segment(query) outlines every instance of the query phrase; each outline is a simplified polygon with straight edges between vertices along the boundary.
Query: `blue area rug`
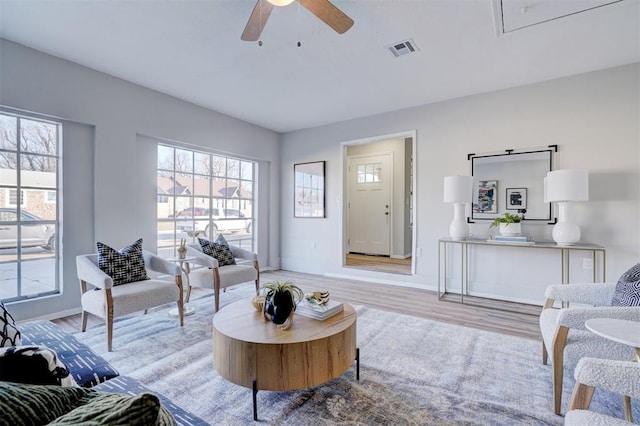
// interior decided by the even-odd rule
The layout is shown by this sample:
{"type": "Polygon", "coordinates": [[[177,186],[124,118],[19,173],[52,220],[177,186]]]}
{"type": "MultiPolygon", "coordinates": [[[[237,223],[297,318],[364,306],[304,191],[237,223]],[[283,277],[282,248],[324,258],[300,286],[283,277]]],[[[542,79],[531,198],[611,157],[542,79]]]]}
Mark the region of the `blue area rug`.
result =
{"type": "MultiPolygon", "coordinates": [[[[552,412],[551,367],[542,365],[539,342],[357,306],[357,329],[361,360],[360,382],[355,380],[355,365],[341,377],[323,385],[305,390],[289,392],[258,392],[258,412],[261,423],[300,425],[366,425],[389,424],[418,425],[561,425],[564,419],[552,412]]],[[[76,333],[76,337],[89,345],[114,365],[122,374],[134,377],[156,392],[163,394],[180,406],[214,425],[253,425],[251,390],[225,381],[214,370],[212,358],[212,339],[213,297],[206,297],[189,303],[197,310],[193,316],[186,317],[184,328],[177,327],[177,319],[168,316],[169,306],[146,315],[137,315],[117,320],[114,326],[113,353],[106,352],[104,326],[97,326],[84,333],[76,333]]],[[[597,389],[592,405],[592,410],[622,417],[622,399],[615,395],[597,389]]],[[[253,288],[249,284],[221,294],[221,307],[244,297],[249,302],[253,288]]],[[[565,379],[563,411],[566,410],[574,382],[572,376],[565,379]]],[[[640,418],[635,400],[635,418],[640,418]]]]}

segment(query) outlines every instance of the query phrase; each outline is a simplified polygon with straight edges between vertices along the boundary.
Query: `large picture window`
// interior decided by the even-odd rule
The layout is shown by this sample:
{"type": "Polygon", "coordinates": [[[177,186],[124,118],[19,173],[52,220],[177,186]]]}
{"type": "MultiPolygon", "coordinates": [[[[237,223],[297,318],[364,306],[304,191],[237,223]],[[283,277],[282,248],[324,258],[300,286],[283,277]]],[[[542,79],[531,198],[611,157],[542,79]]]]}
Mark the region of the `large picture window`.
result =
{"type": "Polygon", "coordinates": [[[229,243],[253,251],[255,162],[161,144],[157,145],[157,228],[158,254],[167,257],[176,256],[176,249],[182,238],[190,242],[197,242],[198,237],[214,240],[221,233],[229,243]]]}
{"type": "Polygon", "coordinates": [[[61,148],[61,123],[42,120],[36,118],[0,112],[0,300],[11,301],[59,293],[57,242],[59,238],[58,199],[58,173],[61,168],[59,153],[61,148]]]}

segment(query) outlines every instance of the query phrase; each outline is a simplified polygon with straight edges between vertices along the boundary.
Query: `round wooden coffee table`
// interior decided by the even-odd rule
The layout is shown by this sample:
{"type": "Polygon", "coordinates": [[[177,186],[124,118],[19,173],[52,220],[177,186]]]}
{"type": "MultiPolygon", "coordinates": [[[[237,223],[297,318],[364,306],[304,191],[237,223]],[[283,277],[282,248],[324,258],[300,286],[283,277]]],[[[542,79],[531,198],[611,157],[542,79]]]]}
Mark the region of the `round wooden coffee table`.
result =
{"type": "Polygon", "coordinates": [[[356,377],[359,381],[359,352],[356,346],[356,313],[351,305],[344,303],[344,311],[322,321],[295,314],[292,328],[287,331],[280,330],[275,324],[264,320],[262,313],[255,310],[250,299],[235,302],[226,306],[216,313],[213,319],[214,367],[223,378],[241,386],[253,389],[254,420],[257,420],[257,410],[256,395],[258,390],[287,391],[306,388],[321,384],[340,376],[356,361],[357,365],[356,377]]]}

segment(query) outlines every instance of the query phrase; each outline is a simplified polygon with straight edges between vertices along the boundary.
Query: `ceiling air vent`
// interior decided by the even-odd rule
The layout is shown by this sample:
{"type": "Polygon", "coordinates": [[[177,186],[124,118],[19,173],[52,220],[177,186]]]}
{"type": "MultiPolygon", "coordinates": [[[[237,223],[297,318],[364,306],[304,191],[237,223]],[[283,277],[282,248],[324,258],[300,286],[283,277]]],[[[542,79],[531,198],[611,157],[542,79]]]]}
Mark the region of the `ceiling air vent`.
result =
{"type": "Polygon", "coordinates": [[[408,39],[401,41],[388,46],[387,48],[396,58],[402,56],[409,54],[414,53],[419,50],[415,43],[412,39],[408,39]]]}

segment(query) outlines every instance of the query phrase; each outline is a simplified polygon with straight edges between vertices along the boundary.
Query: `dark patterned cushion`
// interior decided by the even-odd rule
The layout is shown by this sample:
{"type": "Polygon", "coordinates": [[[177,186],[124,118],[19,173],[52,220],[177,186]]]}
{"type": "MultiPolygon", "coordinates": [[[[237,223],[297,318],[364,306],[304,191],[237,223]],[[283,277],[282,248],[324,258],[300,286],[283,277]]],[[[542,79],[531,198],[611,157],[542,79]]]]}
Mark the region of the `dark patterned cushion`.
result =
{"type": "Polygon", "coordinates": [[[115,286],[132,282],[145,280],[149,278],[146,271],[144,259],[142,253],[142,237],[140,239],[118,251],[101,242],[97,242],[98,260],[98,265],[102,271],[109,275],[113,280],[113,285],[115,286]]]}
{"type": "Polygon", "coordinates": [[[48,385],[77,386],[65,365],[60,361],[55,352],[49,348],[42,346],[13,346],[0,349],[0,380],[18,383],[48,385]]]}
{"type": "Polygon", "coordinates": [[[612,306],[640,306],[640,262],[621,275],[617,283],[613,299],[612,300],[612,306]]]}
{"type": "Polygon", "coordinates": [[[131,396],[104,393],[84,388],[53,386],[14,384],[0,381],[0,410],[2,414],[0,424],[15,425],[63,424],[74,425],[145,425],[171,426],[177,424],[170,413],[162,407],[157,397],[150,393],[131,396]]]}
{"type": "MultiPolygon", "coordinates": [[[[94,389],[103,392],[120,393],[130,395],[135,395],[150,391],[136,379],[126,376],[121,376],[107,381],[95,387],[94,389]]],[[[209,423],[189,412],[183,409],[161,394],[153,392],[159,399],[161,403],[172,415],[178,424],[185,426],[208,426],[209,423]]]]}
{"type": "Polygon", "coordinates": [[[0,300],[0,347],[16,346],[21,344],[21,334],[16,325],[14,319],[11,315],[6,309],[4,303],[0,300]]]}
{"type": "Polygon", "coordinates": [[[55,324],[49,321],[36,321],[22,325],[22,345],[36,345],[45,346],[55,351],[58,357],[64,364],[77,384],[83,387],[91,387],[110,379],[117,377],[119,374],[105,359],[98,355],[85,345],[81,343],[74,337],[55,324]]]}
{"type": "Polygon", "coordinates": [[[236,264],[235,259],[228,245],[229,244],[221,244],[217,242],[213,242],[205,239],[199,238],[198,240],[202,249],[203,253],[204,253],[217,259],[219,264],[219,266],[232,265],[236,264]]]}

